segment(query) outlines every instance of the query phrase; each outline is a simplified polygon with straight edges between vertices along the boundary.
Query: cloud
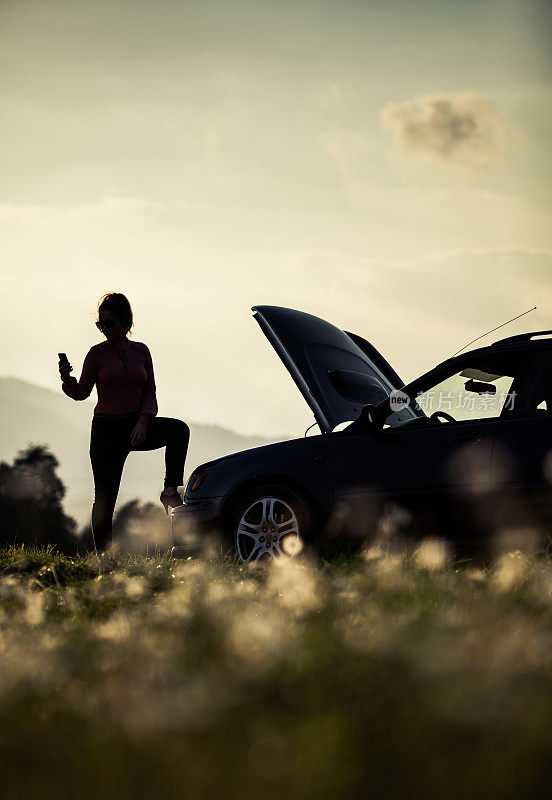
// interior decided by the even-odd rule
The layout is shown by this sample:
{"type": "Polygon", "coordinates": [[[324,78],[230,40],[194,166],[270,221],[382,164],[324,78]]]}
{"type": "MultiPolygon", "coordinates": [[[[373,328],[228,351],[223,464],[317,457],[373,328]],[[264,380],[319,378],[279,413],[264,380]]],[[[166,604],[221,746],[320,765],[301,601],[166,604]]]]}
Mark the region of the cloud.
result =
{"type": "Polygon", "coordinates": [[[219,150],[221,138],[218,128],[213,123],[209,123],[206,128],[204,142],[205,154],[204,152],[205,163],[209,166],[214,166],[217,155],[219,150]]]}
{"type": "Polygon", "coordinates": [[[333,127],[323,133],[319,140],[324,150],[334,164],[339,174],[343,181],[348,182],[354,179],[357,174],[355,163],[357,156],[365,149],[366,143],[364,138],[359,132],[354,129],[333,127]]]}
{"type": "Polygon", "coordinates": [[[339,83],[332,80],[325,87],[319,98],[319,104],[321,108],[326,110],[341,107],[345,101],[345,95],[339,83]]]}
{"type": "Polygon", "coordinates": [[[380,113],[380,118],[384,127],[390,132],[394,142],[401,149],[415,155],[432,160],[455,162],[474,165],[489,164],[502,151],[505,135],[504,124],[498,112],[490,100],[474,93],[456,93],[452,92],[423,96],[400,103],[390,103],[384,106],[380,113]]]}

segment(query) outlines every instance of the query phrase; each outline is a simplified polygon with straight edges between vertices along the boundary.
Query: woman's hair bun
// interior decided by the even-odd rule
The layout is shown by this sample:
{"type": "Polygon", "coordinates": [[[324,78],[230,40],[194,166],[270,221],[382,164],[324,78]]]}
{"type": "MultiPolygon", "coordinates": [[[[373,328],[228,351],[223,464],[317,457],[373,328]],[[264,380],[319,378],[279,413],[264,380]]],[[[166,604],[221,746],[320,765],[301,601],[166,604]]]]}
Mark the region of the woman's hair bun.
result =
{"type": "Polygon", "coordinates": [[[98,316],[101,310],[110,311],[120,320],[127,324],[125,334],[130,332],[133,325],[133,314],[131,306],[127,298],[124,294],[116,292],[111,292],[104,294],[98,303],[98,316]]]}

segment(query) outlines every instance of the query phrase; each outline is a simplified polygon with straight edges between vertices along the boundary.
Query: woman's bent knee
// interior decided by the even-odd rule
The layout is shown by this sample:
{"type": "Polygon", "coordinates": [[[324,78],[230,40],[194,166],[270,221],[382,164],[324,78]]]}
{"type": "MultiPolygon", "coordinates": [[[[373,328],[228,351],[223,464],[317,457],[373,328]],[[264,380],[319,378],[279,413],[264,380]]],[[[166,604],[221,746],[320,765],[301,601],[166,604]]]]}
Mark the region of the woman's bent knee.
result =
{"type": "Polygon", "coordinates": [[[180,436],[184,438],[189,438],[190,432],[189,426],[182,420],[174,420],[177,424],[175,427],[180,436]]]}

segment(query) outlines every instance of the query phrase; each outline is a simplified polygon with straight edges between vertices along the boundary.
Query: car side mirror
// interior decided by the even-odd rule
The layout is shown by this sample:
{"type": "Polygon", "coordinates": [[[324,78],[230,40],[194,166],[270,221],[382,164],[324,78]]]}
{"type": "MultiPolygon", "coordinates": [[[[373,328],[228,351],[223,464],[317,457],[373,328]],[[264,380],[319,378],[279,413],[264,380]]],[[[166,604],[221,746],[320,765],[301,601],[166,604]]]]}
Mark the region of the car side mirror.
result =
{"type": "Polygon", "coordinates": [[[360,433],[361,434],[376,430],[381,427],[375,417],[374,411],[379,404],[365,404],[358,418],[348,426],[347,431],[352,434],[360,433]]]}
{"type": "Polygon", "coordinates": [[[492,384],[471,379],[465,382],[465,391],[473,392],[481,395],[486,394],[496,394],[496,386],[492,384]]]}

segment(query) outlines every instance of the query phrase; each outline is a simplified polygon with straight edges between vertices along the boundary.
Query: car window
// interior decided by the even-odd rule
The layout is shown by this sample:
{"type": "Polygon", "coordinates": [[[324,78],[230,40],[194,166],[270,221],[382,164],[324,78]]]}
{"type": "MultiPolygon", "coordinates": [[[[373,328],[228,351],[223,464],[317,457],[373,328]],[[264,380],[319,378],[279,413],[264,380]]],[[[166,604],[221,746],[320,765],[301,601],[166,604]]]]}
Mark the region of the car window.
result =
{"type": "Polygon", "coordinates": [[[552,353],[543,353],[537,360],[535,367],[536,379],[531,391],[526,408],[527,413],[531,415],[540,416],[552,415],[552,353]]]}
{"type": "Polygon", "coordinates": [[[427,381],[416,382],[413,387],[414,398],[410,396],[404,406],[387,417],[383,427],[394,427],[406,425],[483,420],[498,418],[505,411],[514,413],[518,397],[518,379],[526,359],[518,353],[501,353],[463,359],[450,373],[445,370],[439,374],[427,376],[427,381]]]}

